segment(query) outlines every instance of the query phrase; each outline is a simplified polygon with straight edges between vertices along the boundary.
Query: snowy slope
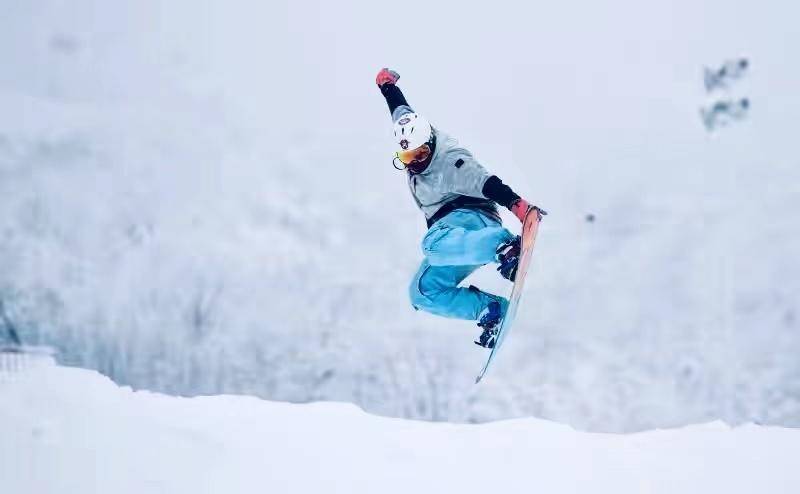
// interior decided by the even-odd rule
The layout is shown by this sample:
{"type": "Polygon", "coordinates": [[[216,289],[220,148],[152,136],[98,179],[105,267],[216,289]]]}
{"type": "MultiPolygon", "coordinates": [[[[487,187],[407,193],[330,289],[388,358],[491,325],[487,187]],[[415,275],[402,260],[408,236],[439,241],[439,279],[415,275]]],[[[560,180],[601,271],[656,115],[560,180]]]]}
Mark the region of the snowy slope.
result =
{"type": "Polygon", "coordinates": [[[0,381],[0,459],[3,491],[11,494],[166,493],[242,493],[247,492],[320,493],[499,492],[598,493],[794,493],[800,483],[796,460],[800,450],[800,431],[751,425],[731,428],[719,422],[682,428],[626,435],[587,433],[538,419],[519,419],[480,425],[437,424],[371,416],[352,405],[332,403],[305,405],[275,403],[248,397],[227,396],[180,398],[122,388],[94,371],[47,366],[11,380],[0,381]]]}
{"type": "MultiPolygon", "coordinates": [[[[288,401],[343,400],[386,415],[467,422],[536,415],[595,431],[629,431],[715,420],[800,426],[800,226],[795,211],[800,195],[800,169],[796,149],[796,123],[800,117],[797,2],[775,0],[737,5],[718,0],[645,3],[629,0],[597,2],[404,2],[404,14],[394,4],[378,2],[28,0],[5,6],[0,21],[0,64],[0,116],[0,298],[26,342],[57,345],[62,361],[99,370],[121,384],[175,394],[243,393],[288,401]],[[413,312],[405,289],[421,257],[422,219],[408,196],[403,177],[391,168],[390,120],[372,78],[384,64],[402,72],[401,86],[414,106],[461,141],[514,189],[551,212],[540,233],[530,286],[512,339],[484,385],[471,384],[485,354],[472,344],[476,326],[413,312]],[[752,60],[752,73],[726,96],[748,95],[753,101],[752,119],[710,137],[702,130],[696,110],[709,100],[701,90],[701,67],[743,54],[752,60]]],[[[490,268],[468,281],[495,290],[509,289],[490,268]]]]}

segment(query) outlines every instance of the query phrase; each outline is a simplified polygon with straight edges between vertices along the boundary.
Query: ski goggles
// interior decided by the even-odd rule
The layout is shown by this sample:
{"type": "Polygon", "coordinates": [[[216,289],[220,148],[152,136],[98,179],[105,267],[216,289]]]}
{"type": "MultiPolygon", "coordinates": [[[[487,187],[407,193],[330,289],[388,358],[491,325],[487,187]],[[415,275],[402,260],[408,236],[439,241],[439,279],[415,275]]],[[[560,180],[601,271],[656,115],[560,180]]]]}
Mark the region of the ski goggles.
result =
{"type": "Polygon", "coordinates": [[[431,155],[431,147],[427,144],[423,144],[423,145],[411,150],[404,150],[396,152],[396,157],[403,165],[407,166],[424,161],[431,155]]]}

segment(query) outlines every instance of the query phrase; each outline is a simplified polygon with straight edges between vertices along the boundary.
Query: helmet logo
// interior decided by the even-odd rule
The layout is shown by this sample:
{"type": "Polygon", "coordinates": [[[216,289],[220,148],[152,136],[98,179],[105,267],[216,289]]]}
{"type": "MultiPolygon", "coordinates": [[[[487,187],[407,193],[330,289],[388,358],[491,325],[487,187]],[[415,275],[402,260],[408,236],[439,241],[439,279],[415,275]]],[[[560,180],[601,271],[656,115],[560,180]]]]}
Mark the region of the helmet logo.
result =
{"type": "Polygon", "coordinates": [[[410,122],[410,118],[406,117],[402,117],[398,122],[399,125],[404,125],[410,122]]]}
{"type": "Polygon", "coordinates": [[[402,139],[399,144],[403,150],[407,150],[409,145],[409,141],[406,139],[402,139]]]}

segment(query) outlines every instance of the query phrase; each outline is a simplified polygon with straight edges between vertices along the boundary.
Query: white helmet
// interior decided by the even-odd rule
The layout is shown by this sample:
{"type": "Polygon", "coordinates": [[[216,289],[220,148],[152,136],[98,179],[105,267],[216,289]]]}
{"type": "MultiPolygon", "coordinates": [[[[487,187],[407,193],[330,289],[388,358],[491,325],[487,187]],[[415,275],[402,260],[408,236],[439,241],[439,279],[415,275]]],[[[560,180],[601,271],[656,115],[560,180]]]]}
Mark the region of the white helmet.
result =
{"type": "Polygon", "coordinates": [[[404,151],[413,150],[431,141],[433,131],[431,126],[427,119],[415,113],[407,113],[402,115],[398,121],[394,124],[394,131],[395,141],[398,145],[400,152],[404,151]]]}

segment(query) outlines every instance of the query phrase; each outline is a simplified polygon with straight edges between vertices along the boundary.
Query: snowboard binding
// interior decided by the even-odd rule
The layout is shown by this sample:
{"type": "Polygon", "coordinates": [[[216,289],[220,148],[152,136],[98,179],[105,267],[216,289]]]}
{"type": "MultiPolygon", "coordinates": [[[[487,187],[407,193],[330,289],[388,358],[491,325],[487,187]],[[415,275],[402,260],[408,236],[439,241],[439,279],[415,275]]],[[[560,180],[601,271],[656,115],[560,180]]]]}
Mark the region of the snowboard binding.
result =
{"type": "Polygon", "coordinates": [[[501,306],[499,302],[495,301],[491,301],[488,306],[483,312],[477,324],[483,331],[478,340],[473,343],[485,348],[494,349],[502,317],[501,306]]]}

